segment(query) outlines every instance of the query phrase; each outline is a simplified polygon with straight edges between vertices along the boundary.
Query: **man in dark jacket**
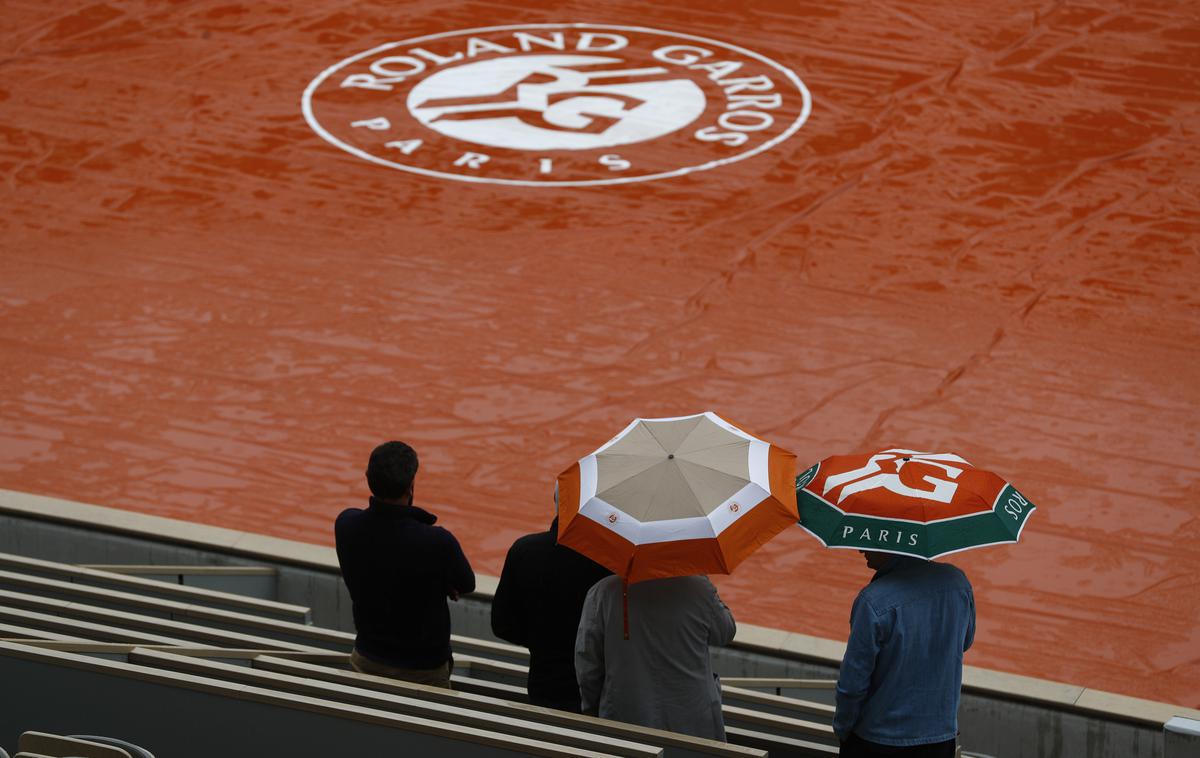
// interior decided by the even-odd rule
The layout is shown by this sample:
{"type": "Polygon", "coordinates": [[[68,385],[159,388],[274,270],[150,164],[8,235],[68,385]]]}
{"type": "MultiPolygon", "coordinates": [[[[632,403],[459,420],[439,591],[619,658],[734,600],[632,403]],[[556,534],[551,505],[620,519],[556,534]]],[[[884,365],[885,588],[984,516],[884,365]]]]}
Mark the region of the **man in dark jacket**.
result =
{"type": "Polygon", "coordinates": [[[349,508],[339,515],[335,524],[337,553],[344,580],[353,602],[353,613],[357,634],[351,662],[357,671],[448,688],[451,668],[450,619],[446,598],[454,599],[475,589],[475,576],[456,538],[444,528],[433,526],[437,517],[413,505],[414,481],[419,463],[415,451],[403,442],[384,442],[372,452],[366,474],[372,496],[367,509],[349,508]]]}
{"type": "Polygon", "coordinates": [[[574,666],[574,645],[582,607],[589,590],[598,580],[610,574],[608,570],[571,549],[557,544],[558,519],[554,518],[549,531],[527,535],[518,539],[509,550],[493,600],[491,622],[493,631],[498,637],[530,649],[530,661],[527,690],[532,704],[580,712],[580,694],[574,666]]]}

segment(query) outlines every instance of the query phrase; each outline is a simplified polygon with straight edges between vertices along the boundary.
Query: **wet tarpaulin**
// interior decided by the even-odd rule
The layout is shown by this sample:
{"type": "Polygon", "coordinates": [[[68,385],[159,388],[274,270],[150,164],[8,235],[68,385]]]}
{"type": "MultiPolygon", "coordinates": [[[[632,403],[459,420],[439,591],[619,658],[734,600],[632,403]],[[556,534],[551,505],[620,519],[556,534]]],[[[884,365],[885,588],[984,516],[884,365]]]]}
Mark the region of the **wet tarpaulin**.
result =
{"type": "MultiPolygon", "coordinates": [[[[464,3],[7,3],[0,24],[4,76],[0,83],[0,346],[0,486],[330,545],[332,516],[366,497],[362,469],[374,443],[400,437],[422,454],[416,496],[462,539],[477,569],[495,574],[512,539],[549,522],[553,475],[638,417],[714,410],[796,453],[803,467],[828,455],[894,447],[956,453],[1011,480],[1039,506],[1019,544],[954,556],[976,586],[981,624],[968,663],[1198,707],[1200,703],[1200,542],[1197,390],[1200,30],[1189,5],[1177,3],[910,2],[464,3]]],[[[868,575],[857,554],[824,550],[797,527],[771,542],[719,586],[740,620],[843,640],[850,601],[868,575]]]]}

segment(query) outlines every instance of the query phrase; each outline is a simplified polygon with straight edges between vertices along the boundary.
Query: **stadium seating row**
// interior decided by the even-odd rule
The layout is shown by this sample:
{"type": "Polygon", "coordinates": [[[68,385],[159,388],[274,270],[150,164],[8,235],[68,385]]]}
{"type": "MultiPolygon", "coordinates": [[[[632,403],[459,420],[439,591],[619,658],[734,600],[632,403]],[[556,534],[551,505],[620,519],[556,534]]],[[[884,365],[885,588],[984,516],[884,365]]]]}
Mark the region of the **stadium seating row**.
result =
{"type": "MultiPolygon", "coordinates": [[[[85,640],[125,644],[125,651],[91,652],[125,664],[129,646],[169,649],[247,666],[258,654],[342,670],[353,624],[332,548],[0,489],[0,551],[62,562],[71,573],[16,571],[11,563],[0,570],[127,592],[131,589],[74,570],[73,566],[122,575],[306,606],[315,625],[343,633],[345,642],[279,639],[275,631],[254,626],[234,629],[174,609],[163,612],[123,604],[101,609],[97,619],[80,607],[97,605],[93,600],[76,596],[52,598],[44,606],[14,605],[0,596],[0,637],[29,637],[30,620],[36,620],[41,645],[51,646],[85,640]]],[[[1081,687],[968,666],[965,671],[960,721],[964,736],[982,754],[1012,758],[1169,758],[1192,757],[1200,746],[1200,711],[1081,687]]],[[[784,695],[828,708],[832,702],[831,684],[796,677],[833,677],[843,649],[839,642],[741,623],[733,645],[713,650],[714,664],[724,679],[727,702],[733,707],[748,707],[734,697],[733,689],[750,689],[762,695],[784,695]]],[[[451,606],[459,665],[453,680],[458,690],[519,703],[525,695],[519,673],[501,664],[526,664],[525,650],[495,642],[490,629],[490,600],[496,578],[480,575],[478,591],[451,606]]],[[[817,723],[828,723],[819,713],[779,712],[768,698],[749,707],[817,723]]],[[[0,712],[0,745],[11,747],[19,730],[35,726],[14,722],[9,730],[0,712]]],[[[732,724],[727,731],[736,745],[769,749],[732,724]]],[[[214,607],[275,620],[287,619],[214,603],[214,607]]],[[[10,585],[1,592],[37,596],[46,586],[31,591],[10,585]]],[[[186,605],[207,605],[192,598],[159,596],[186,605]]]]}
{"type": "MultiPolygon", "coordinates": [[[[132,699],[128,711],[178,701],[191,714],[221,710],[223,720],[256,712],[271,723],[290,724],[288,709],[320,713],[327,719],[373,726],[367,730],[388,744],[438,741],[438,755],[478,754],[732,756],[764,755],[805,756],[836,754],[829,725],[830,706],[737,687],[726,687],[726,713],[731,745],[531,706],[524,702],[527,651],[503,643],[456,636],[455,690],[450,691],[363,675],[347,669],[353,635],[310,625],[306,609],[256,598],[231,598],[225,593],[164,583],[101,570],[0,554],[0,675],[7,681],[38,682],[24,702],[74,713],[107,713],[111,724],[130,723],[112,714],[111,697],[95,702],[96,691],[120,689],[132,699]],[[254,706],[231,707],[248,699],[254,706]],[[86,686],[103,679],[103,687],[86,686]]],[[[301,755],[321,738],[284,730],[301,755]]]]}

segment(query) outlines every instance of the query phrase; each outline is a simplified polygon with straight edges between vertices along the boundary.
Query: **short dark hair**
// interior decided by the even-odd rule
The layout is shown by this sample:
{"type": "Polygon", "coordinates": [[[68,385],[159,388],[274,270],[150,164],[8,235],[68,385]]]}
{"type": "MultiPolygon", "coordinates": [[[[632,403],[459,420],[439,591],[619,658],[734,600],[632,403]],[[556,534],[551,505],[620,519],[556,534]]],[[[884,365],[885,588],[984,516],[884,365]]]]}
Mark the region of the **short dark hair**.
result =
{"type": "Polygon", "coordinates": [[[399,499],[409,494],[419,465],[416,451],[404,442],[390,441],[377,446],[371,453],[366,473],[369,489],[374,496],[385,499],[399,499]]]}

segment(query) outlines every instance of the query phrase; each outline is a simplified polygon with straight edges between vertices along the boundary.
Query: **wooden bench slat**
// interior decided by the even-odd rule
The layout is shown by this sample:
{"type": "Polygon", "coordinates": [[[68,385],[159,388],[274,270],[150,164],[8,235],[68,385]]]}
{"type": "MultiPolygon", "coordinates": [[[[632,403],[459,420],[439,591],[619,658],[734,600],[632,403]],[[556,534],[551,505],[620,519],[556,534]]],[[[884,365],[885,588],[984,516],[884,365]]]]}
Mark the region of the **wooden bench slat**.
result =
{"type": "MultiPolygon", "coordinates": [[[[348,651],[354,646],[355,634],[347,632],[206,606],[184,603],[166,599],[142,596],[117,590],[75,584],[47,578],[23,576],[0,570],[0,582],[6,577],[28,591],[23,594],[34,592],[56,593],[81,600],[85,604],[96,607],[111,605],[158,613],[202,624],[212,624],[244,633],[291,641],[306,645],[348,651]]],[[[520,661],[528,659],[526,649],[504,643],[451,634],[451,642],[455,652],[486,658],[506,658],[520,661]]]]}
{"type": "Polygon", "coordinates": [[[138,642],[156,644],[188,644],[185,640],[177,638],[66,616],[54,615],[53,611],[57,610],[60,606],[47,603],[39,606],[48,612],[43,613],[31,607],[14,607],[6,602],[0,591],[0,619],[19,624],[26,625],[36,630],[42,629],[77,636],[87,641],[120,642],[138,642]]]}
{"type": "Polygon", "coordinates": [[[186,575],[275,576],[279,572],[272,566],[245,566],[170,564],[75,564],[80,568],[129,575],[140,575],[145,574],[160,575],[177,574],[186,575]]]}
{"type": "Polygon", "coordinates": [[[723,677],[721,681],[732,686],[746,688],[802,689],[835,689],[837,680],[823,679],[779,678],[734,677],[723,677]]]}
{"type": "Polygon", "coordinates": [[[72,641],[87,642],[85,638],[51,631],[18,624],[13,624],[0,622],[0,638],[11,639],[46,640],[72,641]]]}
{"type": "Polygon", "coordinates": [[[174,619],[149,616],[81,603],[52,600],[29,594],[0,590],[0,608],[7,607],[10,617],[13,609],[26,609],[52,615],[65,616],[108,625],[121,629],[136,631],[145,630],[157,635],[168,634],[178,635],[177,640],[194,640],[235,647],[260,647],[271,649],[300,650],[310,652],[325,652],[320,648],[313,646],[228,630],[218,627],[195,624],[174,619]]]}
{"type": "Polygon", "coordinates": [[[780,710],[790,713],[809,715],[829,720],[833,718],[836,708],[830,705],[789,697],[760,692],[728,685],[722,679],[722,699],[753,704],[756,707],[780,710]]]}
{"type": "Polygon", "coordinates": [[[263,655],[309,663],[318,663],[326,666],[349,665],[349,655],[336,653],[291,651],[239,648],[209,647],[196,647],[173,645],[156,645],[141,643],[106,643],[75,639],[57,640],[42,640],[20,639],[16,640],[0,640],[0,642],[13,642],[35,648],[70,653],[88,654],[101,653],[126,655],[136,649],[163,651],[178,655],[199,658],[209,658],[250,661],[263,655]]]}
{"type": "Polygon", "coordinates": [[[812,737],[836,743],[836,738],[831,725],[795,718],[788,717],[736,706],[724,705],[723,710],[726,723],[736,725],[750,724],[750,728],[783,736],[797,738],[812,737]]]}
{"type": "Polygon", "coordinates": [[[735,746],[666,731],[527,704],[524,690],[493,682],[457,676],[452,677],[453,690],[428,687],[398,680],[291,660],[283,660],[273,654],[268,654],[252,661],[252,667],[315,679],[320,679],[356,687],[409,695],[440,703],[459,703],[467,700],[473,708],[520,717],[535,717],[541,721],[567,727],[612,734],[637,741],[646,741],[691,752],[724,756],[740,756],[761,755],[761,750],[735,746]],[[463,686],[472,686],[472,690],[464,690],[463,686]]]}
{"type": "MultiPolygon", "coordinates": [[[[72,671],[83,671],[89,678],[96,675],[116,677],[133,682],[144,682],[153,686],[151,692],[160,692],[164,686],[175,692],[198,692],[216,696],[217,701],[250,702],[285,711],[314,714],[347,722],[369,724],[454,742],[471,743],[523,755],[535,755],[547,758],[617,758],[612,753],[588,750],[501,733],[482,727],[448,724],[434,719],[400,716],[375,709],[349,706],[343,703],[252,686],[234,684],[221,680],[132,664],[52,651],[46,651],[10,643],[0,643],[0,660],[11,659],[67,674],[72,671]]],[[[169,711],[159,715],[159,719],[175,715],[169,711]]],[[[68,687],[66,692],[76,692],[75,688],[68,687]]],[[[184,712],[179,718],[191,718],[184,712]]]]}
{"type": "Polygon", "coordinates": [[[173,618],[193,620],[202,623],[207,622],[227,627],[235,627],[261,633],[298,638],[316,644],[339,647],[353,644],[354,635],[338,631],[230,610],[135,594],[119,590],[83,585],[40,577],[20,575],[0,570],[0,584],[19,587],[27,594],[36,593],[42,596],[60,596],[77,599],[92,606],[116,606],[163,614],[173,618]]]}
{"type": "Polygon", "coordinates": [[[726,726],[726,737],[733,743],[753,747],[759,747],[768,750],[771,758],[790,758],[794,756],[801,756],[818,758],[822,756],[837,756],[841,752],[839,747],[765,733],[739,727],[726,726]]]}
{"type": "Polygon", "coordinates": [[[591,750],[604,750],[629,758],[650,758],[662,755],[661,748],[628,740],[604,738],[530,720],[473,710],[462,703],[455,704],[445,703],[431,704],[427,700],[406,695],[368,690],[330,682],[177,655],[167,651],[153,651],[137,648],[128,655],[131,663],[153,666],[301,695],[423,718],[436,718],[444,722],[473,725],[486,717],[488,728],[504,733],[591,750]]]}
{"type": "Polygon", "coordinates": [[[307,624],[311,619],[311,611],[306,607],[214,590],[166,583],[140,577],[4,553],[0,553],[0,575],[11,573],[38,572],[63,580],[73,580],[67,583],[83,582],[83,586],[93,586],[89,582],[101,585],[109,585],[133,593],[142,593],[152,596],[162,596],[189,604],[206,604],[240,610],[307,624]]]}
{"type": "Polygon", "coordinates": [[[504,659],[527,665],[529,661],[529,653],[526,648],[496,641],[455,634],[451,634],[451,646],[456,650],[469,651],[474,654],[484,657],[504,659]]]}

